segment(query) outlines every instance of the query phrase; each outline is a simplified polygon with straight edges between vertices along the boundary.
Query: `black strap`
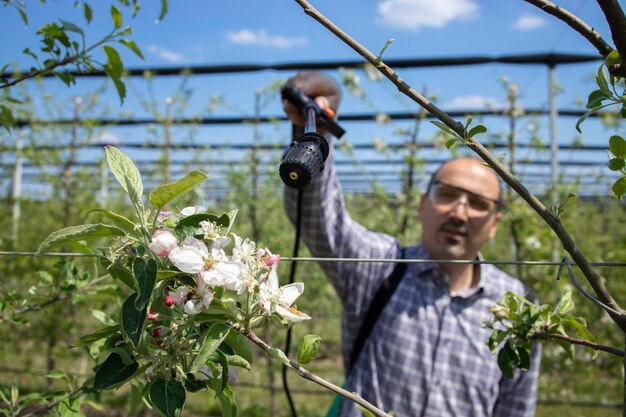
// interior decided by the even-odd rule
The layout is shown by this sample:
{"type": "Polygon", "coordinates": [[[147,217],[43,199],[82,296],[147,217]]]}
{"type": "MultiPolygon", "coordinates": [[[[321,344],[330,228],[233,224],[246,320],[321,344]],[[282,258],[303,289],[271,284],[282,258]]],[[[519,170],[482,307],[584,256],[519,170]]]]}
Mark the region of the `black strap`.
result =
{"type": "MultiPolygon", "coordinates": [[[[380,287],[371,303],[362,323],[361,327],[352,349],[349,365],[351,369],[357,361],[364,345],[382,311],[390,299],[405,273],[407,268],[407,263],[400,262],[396,264],[391,274],[385,280],[380,287]]],[[[405,248],[401,248],[399,259],[404,259],[405,255],[405,248]]]]}

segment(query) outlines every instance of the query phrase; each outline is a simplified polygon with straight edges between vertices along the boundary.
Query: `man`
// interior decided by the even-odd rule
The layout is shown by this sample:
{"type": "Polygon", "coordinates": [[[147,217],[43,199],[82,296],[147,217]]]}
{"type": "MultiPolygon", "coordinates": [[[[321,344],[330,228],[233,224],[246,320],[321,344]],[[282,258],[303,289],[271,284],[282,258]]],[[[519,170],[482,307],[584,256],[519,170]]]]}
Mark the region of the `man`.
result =
{"type": "MultiPolygon", "coordinates": [[[[355,392],[381,409],[399,417],[410,416],[509,417],[534,415],[540,350],[535,348],[531,369],[526,372],[518,371],[512,380],[504,378],[487,344],[490,333],[481,323],[490,317],[490,309],[508,290],[524,296],[523,284],[491,265],[464,263],[409,264],[397,288],[381,312],[355,363],[350,363],[350,353],[364,318],[381,284],[394,271],[395,263],[348,262],[338,263],[320,262],[342,301],[342,337],[347,390],[355,392]]],[[[476,260],[482,245],[494,237],[502,215],[499,211],[502,191],[496,173],[473,158],[460,158],[445,163],[432,177],[426,193],[421,197],[418,215],[422,223],[422,244],[405,248],[405,258],[444,260],[476,260]]],[[[313,255],[319,257],[362,258],[398,258],[400,251],[398,240],[390,236],[373,232],[356,223],[346,210],[333,163],[332,149],[324,170],[302,192],[302,236],[313,255]]],[[[339,86],[333,79],[319,72],[304,72],[286,81],[315,99],[320,106],[337,110],[341,95],[339,86]]],[[[297,190],[285,187],[285,208],[292,221],[296,212],[297,190]]],[[[363,416],[353,403],[345,399],[341,401],[340,417],[363,416]]],[[[301,125],[304,121],[298,110],[288,102],[284,102],[285,111],[295,124],[301,125]]]]}

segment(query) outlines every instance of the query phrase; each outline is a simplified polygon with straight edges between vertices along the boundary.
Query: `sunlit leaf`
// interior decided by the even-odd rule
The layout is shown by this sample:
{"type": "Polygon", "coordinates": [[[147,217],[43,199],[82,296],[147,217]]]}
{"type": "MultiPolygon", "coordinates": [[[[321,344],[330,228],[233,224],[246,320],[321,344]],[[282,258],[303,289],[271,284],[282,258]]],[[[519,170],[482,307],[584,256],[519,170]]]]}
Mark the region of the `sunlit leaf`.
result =
{"type": "Polygon", "coordinates": [[[237,417],[237,408],[235,398],[230,387],[231,386],[226,386],[222,392],[218,397],[219,400],[222,407],[223,417],[237,417]]]}
{"type": "Polygon", "coordinates": [[[126,39],[121,39],[119,42],[123,44],[133,51],[134,53],[142,59],[144,59],[144,57],[141,51],[133,41],[126,39]]]}
{"type": "Polygon", "coordinates": [[[193,373],[199,371],[205,364],[211,355],[215,352],[226,337],[231,329],[229,326],[223,323],[216,323],[204,332],[200,340],[201,346],[191,365],[190,370],[193,373]]]}
{"type": "Polygon", "coordinates": [[[316,358],[318,353],[321,340],[321,336],[313,335],[309,334],[304,336],[298,350],[298,359],[299,363],[304,365],[309,363],[316,358]]]}
{"type": "Polygon", "coordinates": [[[119,29],[122,25],[122,15],[118,8],[116,6],[112,4],[110,9],[111,17],[113,21],[115,29],[119,29]]]}
{"type": "Polygon", "coordinates": [[[157,275],[157,265],[155,259],[149,259],[147,262],[142,258],[137,257],[133,263],[133,272],[135,280],[137,284],[138,291],[138,296],[135,303],[135,307],[137,310],[141,310],[145,308],[150,300],[152,292],[155,286],[157,275]]]}
{"type": "Polygon", "coordinates": [[[107,162],[113,174],[122,187],[128,194],[133,202],[134,203],[138,204],[143,193],[143,185],[139,171],[130,158],[118,149],[112,146],[106,146],[105,149],[107,162]]]}
{"type": "Polygon", "coordinates": [[[622,63],[622,60],[618,51],[617,50],[613,50],[606,56],[605,60],[605,64],[608,66],[614,65],[618,65],[622,63]]]}
{"type": "Polygon", "coordinates": [[[68,244],[82,240],[90,240],[105,237],[122,236],[126,235],[124,231],[117,227],[104,224],[83,224],[85,225],[72,226],[56,231],[51,234],[42,242],[37,250],[36,254],[40,255],[49,251],[53,248],[68,244]]]}
{"type": "Polygon", "coordinates": [[[626,193],[626,177],[621,177],[623,178],[618,179],[613,185],[611,189],[616,197],[621,200],[622,198],[626,193]]]}
{"type": "Polygon", "coordinates": [[[195,188],[201,182],[208,178],[206,174],[197,170],[193,170],[182,178],[176,181],[156,188],[150,192],[149,197],[150,202],[159,210],[163,208],[166,204],[175,200],[183,196],[195,188]]]}

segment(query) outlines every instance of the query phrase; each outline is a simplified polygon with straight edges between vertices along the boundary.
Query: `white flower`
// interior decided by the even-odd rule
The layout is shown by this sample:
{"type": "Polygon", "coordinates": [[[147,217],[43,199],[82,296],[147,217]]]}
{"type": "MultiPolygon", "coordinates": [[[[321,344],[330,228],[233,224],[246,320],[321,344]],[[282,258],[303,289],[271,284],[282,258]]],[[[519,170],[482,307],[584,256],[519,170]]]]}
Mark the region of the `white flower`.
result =
{"type": "Polygon", "coordinates": [[[202,213],[204,209],[200,206],[190,206],[182,209],[180,213],[183,217],[186,217],[195,214],[202,213]]]}
{"type": "Polygon", "coordinates": [[[178,286],[175,291],[169,291],[169,295],[174,301],[177,305],[181,305],[182,306],[186,301],[188,297],[189,292],[189,288],[185,286],[178,286]]]}
{"type": "Polygon", "coordinates": [[[193,237],[188,237],[183,243],[182,247],[178,247],[172,250],[169,255],[170,261],[179,269],[184,272],[194,274],[198,274],[205,284],[213,287],[218,286],[241,293],[245,287],[245,283],[241,279],[245,269],[244,265],[240,262],[229,260],[225,253],[221,248],[224,243],[223,239],[213,245],[218,248],[211,248],[211,255],[205,243],[193,237]]]}
{"type": "Polygon", "coordinates": [[[235,247],[233,248],[232,255],[233,259],[239,261],[243,262],[247,262],[252,259],[255,255],[256,245],[254,241],[250,241],[247,237],[244,241],[240,236],[233,234],[235,242],[235,247]]]}
{"type": "Polygon", "coordinates": [[[149,244],[149,248],[156,256],[163,257],[168,256],[171,250],[178,246],[178,241],[171,231],[166,229],[162,229],[154,232],[152,236],[151,243],[149,244]]]}
{"type": "Polygon", "coordinates": [[[298,322],[310,319],[311,317],[291,307],[297,298],[303,293],[304,287],[303,283],[293,283],[279,288],[278,277],[275,268],[272,268],[266,281],[260,284],[259,293],[259,300],[261,307],[271,314],[274,311],[287,320],[294,322],[298,322]]]}
{"type": "Polygon", "coordinates": [[[186,302],[183,308],[186,314],[191,315],[195,315],[199,314],[202,310],[202,304],[200,300],[194,299],[186,302]]]}

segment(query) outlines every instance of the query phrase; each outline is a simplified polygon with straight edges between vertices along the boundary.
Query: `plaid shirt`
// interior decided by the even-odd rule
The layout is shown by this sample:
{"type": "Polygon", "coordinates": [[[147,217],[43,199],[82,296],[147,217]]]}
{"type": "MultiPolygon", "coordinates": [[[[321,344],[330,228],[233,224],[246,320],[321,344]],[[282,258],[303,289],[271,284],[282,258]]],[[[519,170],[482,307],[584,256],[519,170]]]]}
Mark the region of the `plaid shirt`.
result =
{"type": "MultiPolygon", "coordinates": [[[[415,416],[503,417],[534,416],[535,408],[540,348],[536,346],[533,353],[531,370],[524,372],[517,370],[514,379],[506,379],[499,370],[496,357],[486,345],[491,332],[481,324],[492,315],[489,310],[508,290],[524,296],[525,290],[520,282],[491,265],[480,265],[480,281],[476,287],[451,295],[448,286],[448,275],[436,264],[408,264],[407,272],[379,317],[355,365],[346,380],[347,390],[358,394],[381,409],[393,413],[396,417],[415,416]]],[[[399,242],[391,236],[370,231],[354,221],[345,209],[339,182],[335,174],[332,150],[325,169],[303,192],[301,230],[303,238],[313,255],[319,257],[370,258],[395,258],[399,252],[399,242]]],[[[343,303],[342,332],[344,367],[349,370],[349,356],[364,316],[381,283],[393,270],[395,263],[320,262],[343,303]]],[[[285,209],[294,221],[297,190],[285,187],[285,209]]],[[[340,413],[342,417],[363,417],[353,402],[342,399],[340,413]]],[[[432,259],[423,245],[407,248],[406,258],[432,259]]]]}

